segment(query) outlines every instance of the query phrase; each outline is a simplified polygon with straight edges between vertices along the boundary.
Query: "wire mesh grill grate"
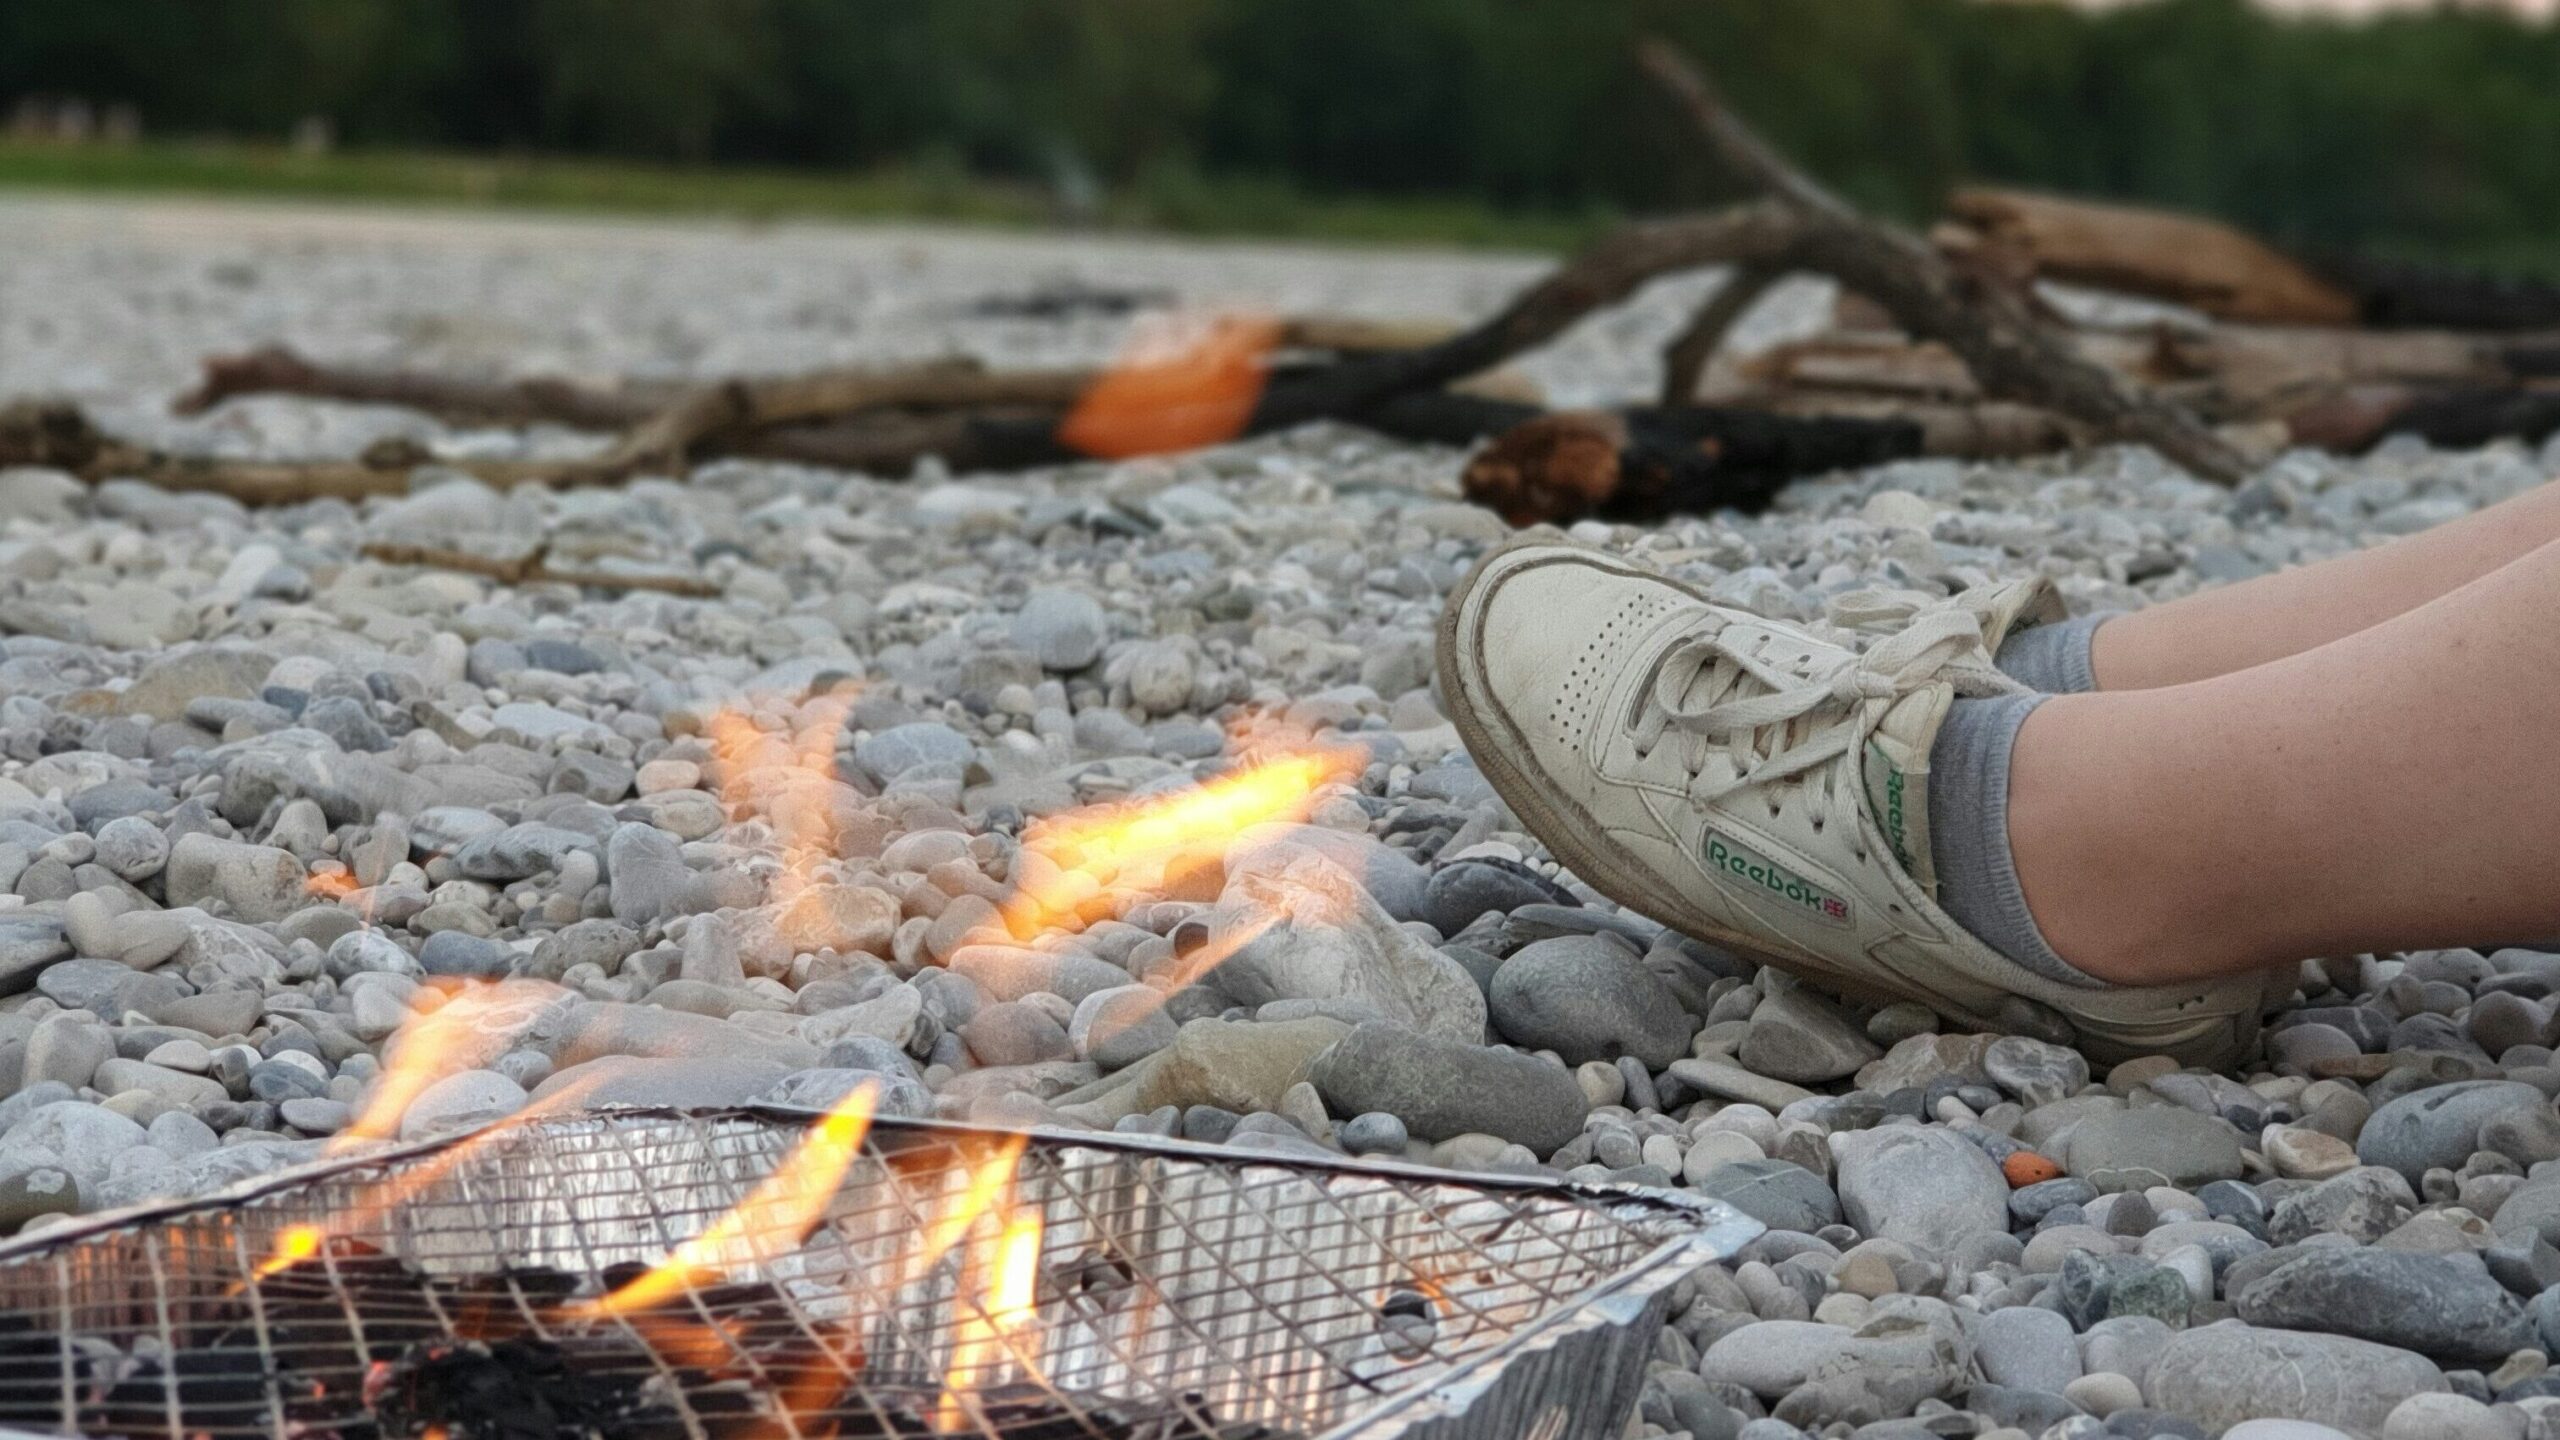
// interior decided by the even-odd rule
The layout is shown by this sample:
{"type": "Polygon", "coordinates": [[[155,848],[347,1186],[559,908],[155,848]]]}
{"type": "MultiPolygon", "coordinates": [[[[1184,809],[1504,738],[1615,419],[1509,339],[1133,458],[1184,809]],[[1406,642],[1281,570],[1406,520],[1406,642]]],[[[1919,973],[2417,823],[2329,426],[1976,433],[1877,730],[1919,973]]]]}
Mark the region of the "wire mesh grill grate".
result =
{"type": "Polygon", "coordinates": [[[1436,1391],[1479,1386],[1513,1354],[1595,1326],[1594,1298],[1623,1293],[1608,1324],[1738,1239],[1728,1212],[1663,1196],[1466,1180],[1400,1167],[1341,1165],[1105,1137],[1033,1137],[1013,1174],[1010,1214],[1039,1217],[1038,1261],[1028,1314],[992,1313],[969,1244],[949,1244],[973,1177],[1009,1136],[957,1127],[885,1121],[874,1127],[813,1227],[743,1229],[718,1266],[681,1274],[662,1301],[607,1316],[588,1304],[734,1211],[806,1136],[805,1114],[625,1112],[544,1120],[353,1162],[212,1201],[44,1235],[0,1251],[0,1424],[56,1433],[183,1437],[754,1437],[959,1434],[1011,1439],[1349,1434],[1436,1391]]]}

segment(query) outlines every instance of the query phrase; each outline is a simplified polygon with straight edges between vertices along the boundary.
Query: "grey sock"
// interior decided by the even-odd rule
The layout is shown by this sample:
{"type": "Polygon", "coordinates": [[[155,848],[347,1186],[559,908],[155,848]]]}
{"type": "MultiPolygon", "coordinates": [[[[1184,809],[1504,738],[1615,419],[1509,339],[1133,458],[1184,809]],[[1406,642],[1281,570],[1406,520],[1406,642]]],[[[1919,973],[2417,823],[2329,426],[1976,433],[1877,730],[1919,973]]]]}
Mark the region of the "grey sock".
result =
{"type": "Polygon", "coordinates": [[[2091,662],[2092,639],[2099,626],[2119,612],[2104,611],[2020,631],[2005,639],[1994,659],[1998,669],[2029,688],[2048,694],[2084,693],[2097,689],[2091,662]]]}
{"type": "Polygon", "coordinates": [[[1957,700],[1931,748],[1928,799],[1930,835],[1940,905],[1967,931],[2010,960],[2057,982],[2085,986],[2099,983],[2067,963],[2047,944],[2026,904],[2010,846],[2006,816],[2012,748],[2020,726],[2047,696],[2036,694],[1957,700]]]}

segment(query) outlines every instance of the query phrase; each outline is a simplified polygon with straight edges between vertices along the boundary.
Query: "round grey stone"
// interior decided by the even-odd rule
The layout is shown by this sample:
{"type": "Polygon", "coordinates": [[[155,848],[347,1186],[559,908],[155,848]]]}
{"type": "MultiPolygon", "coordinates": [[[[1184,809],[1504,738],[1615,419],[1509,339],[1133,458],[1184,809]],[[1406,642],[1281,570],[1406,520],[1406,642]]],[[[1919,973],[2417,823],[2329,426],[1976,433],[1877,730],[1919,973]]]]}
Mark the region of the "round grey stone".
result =
{"type": "Polygon", "coordinates": [[[1898,1125],[1871,1130],[1836,1133],[1832,1138],[1840,1199],[1849,1222],[1867,1236],[1888,1238],[1938,1253],[1949,1251],[1969,1235],[2006,1229],[2008,1187],[1999,1166],[1980,1148],[1950,1130],[1898,1125]]]}
{"type": "Polygon", "coordinates": [[[1085,669],[1098,659],[1108,634],[1108,618],[1099,602],[1080,591],[1048,588],[1033,590],[1011,623],[1012,644],[1032,655],[1046,671],[1069,672],[1085,669]]]}
{"type": "Polygon", "coordinates": [[[160,873],[167,862],[170,845],[159,827],[140,817],[128,815],[108,821],[96,834],[97,862],[122,879],[138,884],[160,873]]]}
{"type": "Polygon", "coordinates": [[[1771,1229],[1811,1233],[1841,1221],[1840,1199],[1822,1177],[1792,1162],[1776,1159],[1727,1161],[1710,1170],[1692,1185],[1698,1193],[1729,1205],[1771,1229]]]}
{"type": "Polygon", "coordinates": [[[1347,1152],[1356,1155],[1404,1156],[1408,1143],[1408,1132],[1403,1122],[1390,1114],[1374,1111],[1351,1117],[1339,1126],[1337,1138],[1347,1152]]]}
{"type": "Polygon", "coordinates": [[[2376,1109],[2357,1138],[2357,1155],[2366,1164],[2393,1167],[2415,1185],[2429,1168],[2461,1166],[2479,1146],[2479,1133],[2484,1123],[2514,1110],[2549,1109],[2552,1102],[2533,1086],[2516,1081],[2476,1080],[2434,1087],[2398,1097],[2376,1109]]]}
{"type": "Polygon", "coordinates": [[[416,961],[425,975],[470,979],[503,979],[510,973],[515,952],[499,942],[457,930],[444,930],[428,936],[420,948],[416,961]]]}
{"type": "Polygon", "coordinates": [[[2101,1111],[2081,1120],[2071,1132],[2065,1169],[2106,1193],[2164,1185],[2190,1190],[2209,1181],[2234,1178],[2243,1172],[2240,1135],[2225,1121],[2169,1105],[2137,1110],[2101,1111]]]}
{"type": "Polygon", "coordinates": [[[475,1125],[506,1116],[522,1108],[529,1099],[526,1091],[513,1080],[492,1070],[464,1070],[445,1077],[424,1088],[410,1103],[401,1120],[400,1135],[403,1140],[415,1139],[439,1130],[475,1125]]]}
{"type": "Polygon", "coordinates": [[[886,729],[857,744],[854,755],[857,765],[886,783],[927,765],[962,765],[975,757],[976,747],[966,736],[938,721],[918,721],[886,729]]]}
{"type": "Polygon", "coordinates": [[[1658,1071],[1687,1053],[1692,1023],[1667,985],[1624,945],[1611,938],[1569,936],[1535,942],[1514,953],[1495,973],[1489,996],[1490,1017],[1501,1034],[1521,1045],[1555,1051],[1570,1064],[1613,1060],[1625,1053],[1658,1071]]]}
{"type": "Polygon", "coordinates": [[[2434,1363],[2412,1352],[2343,1336],[2258,1328],[2229,1320],[2175,1335],[2163,1347],[2140,1382],[2150,1403],[2214,1431],[2259,1418],[2307,1420],[2363,1436],[2379,1434],[2389,1413],[2411,1394],[2446,1390],[2445,1376],[2434,1363]]]}

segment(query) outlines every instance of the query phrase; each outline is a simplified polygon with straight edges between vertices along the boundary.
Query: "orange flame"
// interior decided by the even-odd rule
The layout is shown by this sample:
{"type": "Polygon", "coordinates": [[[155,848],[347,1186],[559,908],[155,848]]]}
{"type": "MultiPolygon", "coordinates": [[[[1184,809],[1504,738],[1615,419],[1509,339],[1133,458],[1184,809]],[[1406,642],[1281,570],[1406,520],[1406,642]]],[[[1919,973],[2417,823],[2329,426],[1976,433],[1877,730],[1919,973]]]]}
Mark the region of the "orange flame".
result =
{"type": "Polygon", "coordinates": [[[830,1203],[859,1154],[874,1113],[878,1086],[865,1082],[839,1101],[811,1130],[808,1136],[747,1196],[651,1270],[617,1290],[577,1309],[582,1318],[621,1316],[652,1308],[693,1286],[701,1277],[753,1262],[771,1236],[788,1235],[787,1244],[797,1244],[830,1203]]]}
{"type": "Polygon", "coordinates": [[[1021,887],[1002,913],[1007,927],[1018,936],[1053,927],[1077,912],[1100,887],[1121,875],[1152,867],[1163,877],[1220,860],[1237,833],[1262,823],[1303,820],[1312,810],[1321,786],[1356,776],[1366,761],[1365,751],[1352,745],[1287,754],[1173,795],[1076,811],[1036,828],[1025,846],[1053,862],[1060,872],[1054,881],[1021,887]]]}
{"type": "Polygon", "coordinates": [[[962,1197],[939,1217],[928,1230],[900,1284],[910,1283],[926,1273],[965,1238],[977,1221],[1007,1195],[1030,1139],[1027,1134],[1009,1134],[982,1162],[972,1167],[970,1181],[962,1197]]]}
{"type": "Polygon", "coordinates": [[[999,1366],[1020,1335],[1036,1319],[1038,1270],[1044,1231],[1043,1217],[1034,1210],[1009,1216],[1001,1233],[976,1267],[985,1277],[984,1296],[973,1313],[964,1318],[944,1380],[936,1423],[937,1430],[956,1431],[969,1428],[968,1401],[976,1388],[978,1373],[999,1366]]]}
{"type": "Polygon", "coordinates": [[[1231,316],[1214,320],[1198,335],[1187,337],[1156,330],[1141,333],[1123,360],[1096,380],[1080,398],[1056,433],[1060,444],[1085,455],[1114,459],[1203,448],[1235,438],[1246,430],[1268,377],[1266,358],[1281,337],[1283,326],[1267,316],[1231,316]]]}
{"type": "Polygon", "coordinates": [[[252,1280],[263,1280],[320,1255],[329,1237],[375,1231],[383,1217],[504,1134],[545,1116],[577,1107],[607,1076],[595,1075],[569,1085],[404,1168],[378,1185],[366,1199],[330,1216],[324,1224],[292,1224],[279,1232],[268,1256],[253,1272],[252,1280]]]}
{"type": "Polygon", "coordinates": [[[721,802],[730,810],[763,818],[774,834],[769,849],[783,866],[768,898],[785,909],[811,884],[817,865],[841,853],[841,825],[830,799],[836,744],[859,692],[849,687],[803,698],[791,707],[791,729],[779,735],[760,728],[748,706],[725,708],[710,716],[704,729],[719,765],[721,802]]]}
{"type": "Polygon", "coordinates": [[[412,1102],[428,1087],[450,1075],[484,1063],[493,1032],[504,1037],[503,1015],[521,1006],[527,1026],[540,1002],[563,992],[558,987],[542,981],[508,980],[467,985],[438,1009],[404,1023],[384,1051],[389,1062],[353,1123],[331,1140],[330,1150],[341,1150],[359,1142],[393,1137],[412,1102]]]}
{"type": "Polygon", "coordinates": [[[315,898],[333,901],[341,900],[358,888],[356,877],[349,871],[340,870],[332,872],[313,872],[306,877],[305,885],[306,893],[315,898]]]}
{"type": "Polygon", "coordinates": [[[317,1255],[329,1233],[320,1226],[297,1223],[279,1232],[271,1256],[254,1270],[253,1278],[263,1280],[292,1266],[317,1255]]]}

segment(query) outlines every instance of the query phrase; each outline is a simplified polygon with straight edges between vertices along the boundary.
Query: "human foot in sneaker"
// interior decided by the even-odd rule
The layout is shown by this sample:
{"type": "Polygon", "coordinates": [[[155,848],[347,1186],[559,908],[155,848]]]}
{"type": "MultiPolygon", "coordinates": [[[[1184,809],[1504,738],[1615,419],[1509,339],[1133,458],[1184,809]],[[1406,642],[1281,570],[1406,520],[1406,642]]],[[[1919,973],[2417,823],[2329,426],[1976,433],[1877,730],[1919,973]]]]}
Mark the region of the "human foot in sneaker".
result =
{"type": "Polygon", "coordinates": [[[1866,998],[1916,1000],[1968,1025],[2071,1035],[2099,1061],[2162,1052],[2195,1063],[2227,1062],[2255,1035],[2264,984],[2254,977],[2137,988],[2036,971],[1978,939],[1942,907],[1928,819],[1932,747],[1957,697],[2019,691],[1987,662],[1980,612],[1962,603],[1920,607],[1907,624],[1857,654],[1800,628],[1712,604],[1694,590],[1601,551],[1527,536],[1490,554],[1452,597],[1441,623],[1438,662],[1443,698],[1470,751],[1504,800],[1575,874],[1617,900],[1682,930],[1866,998]]]}

